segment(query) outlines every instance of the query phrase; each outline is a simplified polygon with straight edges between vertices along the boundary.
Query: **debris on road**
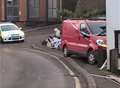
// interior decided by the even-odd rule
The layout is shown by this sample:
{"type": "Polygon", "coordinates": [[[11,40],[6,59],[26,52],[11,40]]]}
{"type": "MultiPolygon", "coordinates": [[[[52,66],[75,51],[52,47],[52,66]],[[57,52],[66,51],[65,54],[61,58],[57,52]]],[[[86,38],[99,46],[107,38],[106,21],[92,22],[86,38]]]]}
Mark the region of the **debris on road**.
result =
{"type": "Polygon", "coordinates": [[[54,28],[54,35],[50,35],[46,40],[43,40],[42,45],[45,45],[50,48],[55,48],[56,49],[60,48],[61,42],[60,34],[60,30],[58,28],[54,28]]]}

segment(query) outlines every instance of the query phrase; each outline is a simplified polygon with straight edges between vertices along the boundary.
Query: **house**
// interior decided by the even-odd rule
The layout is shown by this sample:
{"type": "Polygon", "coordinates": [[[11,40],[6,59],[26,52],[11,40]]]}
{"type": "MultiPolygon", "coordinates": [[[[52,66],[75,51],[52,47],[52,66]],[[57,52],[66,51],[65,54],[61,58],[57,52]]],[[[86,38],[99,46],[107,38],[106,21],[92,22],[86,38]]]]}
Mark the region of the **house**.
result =
{"type": "Polygon", "coordinates": [[[32,23],[35,22],[40,22],[45,23],[49,21],[49,22],[53,22],[56,21],[57,17],[57,13],[60,9],[61,0],[0,0],[0,21],[10,21],[23,23],[32,22],[32,23]]]}

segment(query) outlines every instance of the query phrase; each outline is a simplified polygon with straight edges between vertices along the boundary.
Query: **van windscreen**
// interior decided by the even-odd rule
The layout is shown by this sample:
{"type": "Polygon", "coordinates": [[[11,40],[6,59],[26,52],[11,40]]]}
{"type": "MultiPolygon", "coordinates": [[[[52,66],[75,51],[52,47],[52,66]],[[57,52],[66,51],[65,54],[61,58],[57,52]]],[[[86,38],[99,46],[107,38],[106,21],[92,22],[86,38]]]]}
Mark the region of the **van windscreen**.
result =
{"type": "Polygon", "coordinates": [[[106,26],[105,22],[90,22],[92,23],[88,23],[88,25],[90,29],[90,30],[94,35],[101,36],[105,36],[106,34],[106,26]]]}

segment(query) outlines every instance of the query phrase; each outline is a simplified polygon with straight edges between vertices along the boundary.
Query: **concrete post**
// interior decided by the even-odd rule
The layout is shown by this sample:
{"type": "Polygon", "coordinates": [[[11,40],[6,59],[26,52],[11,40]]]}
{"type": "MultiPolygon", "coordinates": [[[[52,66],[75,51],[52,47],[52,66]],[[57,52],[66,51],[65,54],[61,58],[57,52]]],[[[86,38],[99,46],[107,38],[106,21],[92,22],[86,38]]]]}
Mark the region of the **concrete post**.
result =
{"type": "Polygon", "coordinates": [[[60,12],[62,12],[62,0],[60,0],[60,12]]]}

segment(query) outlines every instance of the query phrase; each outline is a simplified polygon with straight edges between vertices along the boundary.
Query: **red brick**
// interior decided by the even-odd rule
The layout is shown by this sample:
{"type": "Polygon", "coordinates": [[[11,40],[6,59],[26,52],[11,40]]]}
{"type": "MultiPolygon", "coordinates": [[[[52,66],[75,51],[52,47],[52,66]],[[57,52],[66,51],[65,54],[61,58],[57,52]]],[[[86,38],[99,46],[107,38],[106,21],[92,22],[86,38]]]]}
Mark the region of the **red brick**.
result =
{"type": "Polygon", "coordinates": [[[19,4],[20,2],[19,7],[20,5],[19,12],[19,20],[22,21],[27,21],[27,0],[19,0],[19,4]]]}
{"type": "Polygon", "coordinates": [[[4,3],[5,5],[5,0],[0,0],[0,21],[6,20],[5,19],[5,6],[4,3]]]}
{"type": "Polygon", "coordinates": [[[45,17],[46,15],[46,0],[40,0],[40,15],[41,17],[45,17]]]}

